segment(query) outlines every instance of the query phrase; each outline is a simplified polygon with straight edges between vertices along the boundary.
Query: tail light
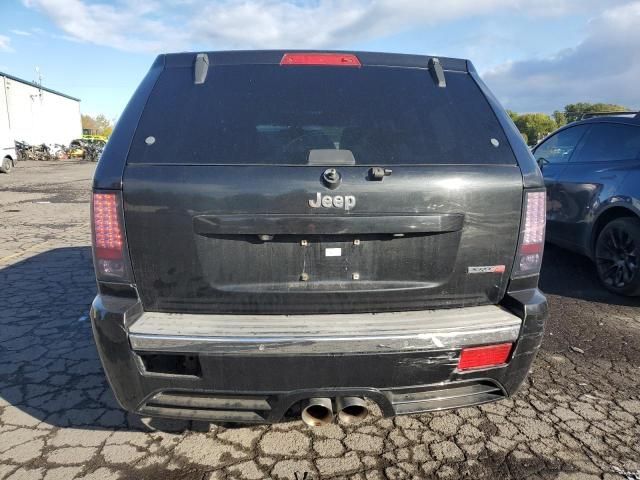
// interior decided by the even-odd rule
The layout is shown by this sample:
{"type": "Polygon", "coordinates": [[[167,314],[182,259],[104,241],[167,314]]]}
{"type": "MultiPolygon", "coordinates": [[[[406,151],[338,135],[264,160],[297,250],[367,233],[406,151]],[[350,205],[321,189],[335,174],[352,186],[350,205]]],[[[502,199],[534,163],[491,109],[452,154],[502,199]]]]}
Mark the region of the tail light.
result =
{"type": "Polygon", "coordinates": [[[94,192],[92,200],[92,223],[94,266],[98,280],[113,282],[131,282],[130,266],[126,241],[123,224],[121,192],[94,192]]]}
{"type": "Polygon", "coordinates": [[[359,67],[362,65],[356,55],[350,54],[328,53],[285,53],[281,60],[280,65],[300,65],[323,66],[336,66],[359,67]]]}
{"type": "Polygon", "coordinates": [[[545,234],[546,214],[546,191],[532,191],[525,193],[525,205],[522,226],[519,239],[518,250],[513,272],[513,277],[519,277],[539,274],[541,266],[543,254],[545,234]]]}
{"type": "Polygon", "coordinates": [[[458,364],[458,371],[495,367],[503,365],[507,363],[513,346],[512,342],[478,347],[464,348],[461,352],[458,364]]]}

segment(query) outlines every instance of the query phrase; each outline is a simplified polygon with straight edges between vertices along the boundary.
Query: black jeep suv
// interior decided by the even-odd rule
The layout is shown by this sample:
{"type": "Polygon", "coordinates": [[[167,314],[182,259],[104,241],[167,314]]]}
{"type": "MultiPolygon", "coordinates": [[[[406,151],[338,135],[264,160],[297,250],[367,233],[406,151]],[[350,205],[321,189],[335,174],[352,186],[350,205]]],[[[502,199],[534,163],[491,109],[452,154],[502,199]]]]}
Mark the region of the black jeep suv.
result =
{"type": "Polygon", "coordinates": [[[547,310],[545,298],[537,288],[544,241],[545,193],[541,172],[511,121],[467,60],[378,53],[247,51],[160,55],[124,111],[98,165],[94,181],[92,215],[95,268],[99,291],[90,312],[96,341],[108,379],[122,407],[142,414],[213,421],[273,422],[298,414],[310,425],[324,424],[338,414],[346,423],[362,419],[373,401],[386,416],[485,403],[513,394],[525,378],[540,344],[547,310]]]}
{"type": "Polygon", "coordinates": [[[543,172],[547,189],[547,240],[553,243],[587,256],[595,261],[599,278],[604,286],[615,293],[626,295],[640,295],[640,273],[639,269],[640,243],[640,115],[632,113],[615,116],[598,116],[570,124],[555,132],[538,144],[534,150],[534,155],[543,172]]]}

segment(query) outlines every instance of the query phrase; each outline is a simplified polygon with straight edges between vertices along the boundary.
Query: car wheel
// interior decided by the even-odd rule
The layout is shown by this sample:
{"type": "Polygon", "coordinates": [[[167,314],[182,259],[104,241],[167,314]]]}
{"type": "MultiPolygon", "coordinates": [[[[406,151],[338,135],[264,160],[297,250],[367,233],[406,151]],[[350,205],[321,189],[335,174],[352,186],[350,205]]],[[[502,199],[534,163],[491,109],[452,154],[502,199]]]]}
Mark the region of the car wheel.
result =
{"type": "Polygon", "coordinates": [[[10,172],[13,166],[13,162],[12,161],[9,157],[5,157],[2,161],[0,165],[0,172],[6,173],[10,172]]]}
{"type": "Polygon", "coordinates": [[[631,296],[640,295],[640,273],[638,269],[638,265],[640,250],[640,221],[636,218],[625,218],[610,221],[601,231],[597,239],[595,247],[595,256],[598,275],[601,282],[607,289],[617,294],[631,296]]]}

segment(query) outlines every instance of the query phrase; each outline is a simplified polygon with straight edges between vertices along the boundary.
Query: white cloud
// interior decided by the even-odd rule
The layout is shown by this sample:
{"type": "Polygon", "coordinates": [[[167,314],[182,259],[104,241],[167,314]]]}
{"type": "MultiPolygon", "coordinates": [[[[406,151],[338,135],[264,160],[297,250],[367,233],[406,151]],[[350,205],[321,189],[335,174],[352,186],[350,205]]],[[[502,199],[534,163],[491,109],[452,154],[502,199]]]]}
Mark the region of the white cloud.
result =
{"type": "Polygon", "coordinates": [[[14,51],[12,47],[10,45],[10,38],[6,36],[2,35],[0,35],[0,52],[12,52],[14,51]]]}
{"type": "Polygon", "coordinates": [[[640,92],[637,87],[640,74],[640,0],[624,5],[614,6],[590,21],[585,39],[575,47],[561,50],[551,57],[511,62],[498,67],[484,75],[485,80],[507,108],[519,111],[534,111],[549,112],[555,109],[561,109],[565,104],[581,101],[615,103],[633,107],[640,107],[640,92]]]}
{"type": "Polygon", "coordinates": [[[22,30],[17,29],[14,29],[10,30],[10,32],[16,35],[23,36],[30,36],[31,34],[30,32],[22,30]]]}
{"type": "MultiPolygon", "coordinates": [[[[533,2],[526,0],[455,0],[427,2],[422,0],[221,0],[214,2],[203,0],[120,0],[115,4],[89,2],[85,0],[22,0],[27,6],[42,11],[71,38],[130,51],[173,51],[201,45],[216,49],[229,48],[337,48],[355,41],[361,41],[399,32],[417,26],[428,26],[472,16],[489,16],[499,12],[527,13],[536,16],[562,15],[602,3],[597,0],[540,0],[533,2]]],[[[610,0],[612,4],[623,0],[610,0]]]]}
{"type": "MultiPolygon", "coordinates": [[[[61,38],[107,46],[126,51],[159,52],[200,49],[253,48],[340,48],[416,28],[427,28],[467,18],[494,19],[497,13],[530,18],[532,27],[529,31],[516,32],[499,29],[491,41],[476,28],[469,32],[468,45],[457,47],[490,65],[503,44],[518,45],[518,35],[543,35],[546,17],[567,18],[584,16],[586,11],[595,16],[586,28],[584,40],[577,45],[564,45],[558,37],[558,51],[554,56],[510,62],[488,71],[483,77],[507,107],[522,111],[551,111],[574,101],[606,101],[640,107],[639,93],[635,87],[640,71],[640,0],[483,0],[216,0],[116,0],[114,4],[101,0],[23,0],[24,5],[46,14],[61,31],[61,38]]],[[[0,50],[9,48],[9,38],[0,36],[0,50]]]]}
{"type": "Polygon", "coordinates": [[[191,23],[195,39],[204,39],[226,47],[241,48],[335,48],[357,41],[361,41],[400,32],[418,26],[426,27],[474,16],[486,16],[505,11],[519,12],[525,10],[534,15],[554,15],[567,10],[576,0],[539,0],[533,9],[526,0],[452,0],[433,2],[426,6],[426,0],[321,0],[306,3],[278,0],[250,0],[244,1],[224,0],[203,6],[191,23]]]}
{"type": "Polygon", "coordinates": [[[119,5],[115,4],[95,3],[90,4],[82,0],[23,0],[26,6],[40,10],[52,19],[55,24],[71,39],[108,46],[127,51],[159,51],[172,44],[178,48],[182,46],[180,30],[176,25],[166,25],[163,21],[158,19],[152,3],[139,0],[131,0],[119,5]]]}

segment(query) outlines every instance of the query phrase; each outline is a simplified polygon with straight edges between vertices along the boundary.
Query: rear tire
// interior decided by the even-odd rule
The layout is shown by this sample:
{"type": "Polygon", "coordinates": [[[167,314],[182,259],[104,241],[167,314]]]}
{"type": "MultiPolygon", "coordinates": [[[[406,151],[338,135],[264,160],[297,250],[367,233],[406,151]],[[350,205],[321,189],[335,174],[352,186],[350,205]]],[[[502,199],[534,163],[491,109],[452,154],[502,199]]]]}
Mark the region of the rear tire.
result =
{"type": "Polygon", "coordinates": [[[605,225],[597,239],[594,251],[597,271],[599,279],[605,288],[614,293],[627,296],[640,296],[640,273],[639,269],[640,253],[640,220],[631,216],[614,220],[605,225]]]}
{"type": "Polygon", "coordinates": [[[13,164],[12,160],[8,157],[5,157],[0,164],[0,172],[9,174],[8,173],[13,169],[13,164]]]}

